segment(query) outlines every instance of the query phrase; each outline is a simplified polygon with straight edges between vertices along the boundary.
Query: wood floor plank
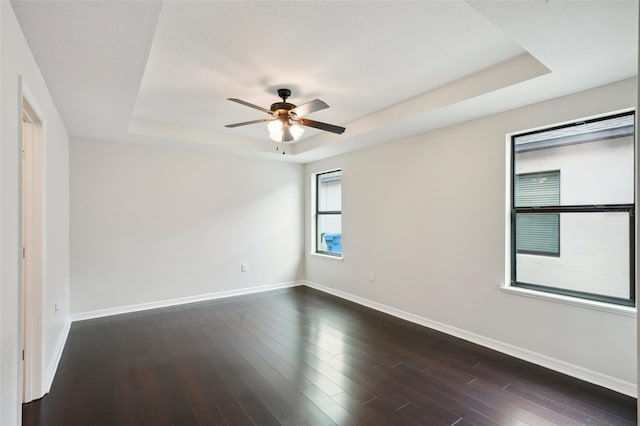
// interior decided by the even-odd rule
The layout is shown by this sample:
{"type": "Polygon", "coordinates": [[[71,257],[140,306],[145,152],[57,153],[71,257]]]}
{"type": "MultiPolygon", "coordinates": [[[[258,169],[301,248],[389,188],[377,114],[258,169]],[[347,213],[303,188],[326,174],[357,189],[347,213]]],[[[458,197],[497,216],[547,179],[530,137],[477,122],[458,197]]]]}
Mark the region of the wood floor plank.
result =
{"type": "Polygon", "coordinates": [[[621,423],[626,421],[632,424],[635,419],[628,416],[627,410],[623,410],[611,411],[611,406],[608,404],[602,406],[595,397],[595,392],[591,394],[589,398],[570,398],[562,392],[558,392],[552,387],[548,386],[544,386],[535,382],[528,381],[525,383],[518,381],[514,381],[506,390],[516,393],[519,392],[525,392],[528,394],[536,395],[536,399],[543,401],[544,405],[547,405],[547,401],[552,401],[557,405],[561,407],[569,406],[576,410],[600,421],[607,423],[621,423]]]}
{"type": "Polygon", "coordinates": [[[107,425],[111,426],[134,425],[421,425],[579,425],[584,424],[627,425],[636,424],[636,400],[508,356],[305,287],[289,289],[145,311],[73,323],[50,393],[40,400],[23,405],[23,425],[107,425]]]}
{"type": "Polygon", "coordinates": [[[580,401],[571,401],[571,403],[561,402],[554,398],[548,398],[540,395],[525,386],[517,383],[513,383],[506,387],[505,391],[519,396],[524,399],[546,407],[566,417],[578,420],[581,424],[596,424],[600,423],[609,424],[626,424],[631,425],[635,423],[618,416],[603,412],[596,412],[591,410],[587,413],[580,401]]]}

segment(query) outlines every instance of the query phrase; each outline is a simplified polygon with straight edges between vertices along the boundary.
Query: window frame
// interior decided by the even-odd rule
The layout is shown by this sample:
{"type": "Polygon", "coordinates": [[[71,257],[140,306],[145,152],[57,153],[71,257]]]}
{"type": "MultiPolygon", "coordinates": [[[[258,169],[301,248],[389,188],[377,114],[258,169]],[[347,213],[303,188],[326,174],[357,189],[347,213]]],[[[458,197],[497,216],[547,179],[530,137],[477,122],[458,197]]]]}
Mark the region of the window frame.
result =
{"type": "MultiPolygon", "coordinates": [[[[587,119],[577,120],[564,124],[540,128],[536,130],[511,134],[509,143],[510,155],[510,187],[509,192],[510,238],[510,287],[520,288],[599,302],[632,307],[636,307],[635,270],[636,266],[635,251],[635,213],[637,168],[634,160],[634,174],[633,189],[634,199],[632,204],[579,205],[537,206],[515,207],[515,175],[516,139],[523,136],[567,128],[629,115],[634,117],[633,139],[634,147],[634,158],[636,154],[636,136],[637,118],[634,110],[628,110],[622,112],[607,114],[587,119]],[[608,212],[627,212],[629,217],[629,299],[586,292],[517,281],[517,254],[529,254],[516,251],[516,214],[521,213],[537,214],[586,213],[605,213],[608,212]]],[[[560,225],[558,238],[561,239],[560,225]]]]}
{"type": "MultiPolygon", "coordinates": [[[[342,258],[343,252],[338,253],[321,250],[319,246],[318,231],[318,223],[321,216],[329,215],[338,215],[342,216],[342,209],[338,210],[320,210],[319,195],[320,197],[320,182],[321,176],[340,171],[340,183],[342,184],[342,168],[337,168],[321,172],[315,173],[315,180],[314,187],[315,191],[314,222],[313,236],[314,242],[314,248],[313,253],[338,258],[342,258]]],[[[341,203],[342,205],[342,186],[341,187],[341,203]]],[[[342,235],[342,228],[341,233],[342,235]]]]}

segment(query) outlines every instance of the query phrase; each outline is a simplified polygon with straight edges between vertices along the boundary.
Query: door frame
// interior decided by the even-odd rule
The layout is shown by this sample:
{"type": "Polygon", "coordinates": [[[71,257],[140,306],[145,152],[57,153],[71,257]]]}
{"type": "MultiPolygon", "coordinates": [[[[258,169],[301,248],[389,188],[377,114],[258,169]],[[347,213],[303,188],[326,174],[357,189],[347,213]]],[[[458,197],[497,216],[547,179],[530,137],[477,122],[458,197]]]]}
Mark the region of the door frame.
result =
{"type": "Polygon", "coordinates": [[[44,197],[45,191],[44,164],[44,122],[38,108],[21,78],[20,80],[20,116],[19,135],[22,151],[20,166],[20,242],[19,250],[22,251],[20,270],[21,278],[20,325],[22,376],[22,401],[27,402],[41,398],[46,393],[45,385],[43,309],[44,303],[44,223],[44,197]]]}

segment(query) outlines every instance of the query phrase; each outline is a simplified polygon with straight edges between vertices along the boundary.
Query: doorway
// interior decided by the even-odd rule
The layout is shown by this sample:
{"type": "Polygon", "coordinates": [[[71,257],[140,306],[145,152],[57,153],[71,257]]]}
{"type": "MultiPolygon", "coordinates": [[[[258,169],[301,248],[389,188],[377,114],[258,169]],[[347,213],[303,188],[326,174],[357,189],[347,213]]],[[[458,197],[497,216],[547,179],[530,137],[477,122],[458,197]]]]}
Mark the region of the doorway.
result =
{"type": "Polygon", "coordinates": [[[23,367],[23,402],[28,402],[43,396],[43,379],[44,373],[42,352],[43,346],[42,313],[43,315],[44,229],[44,160],[43,127],[42,122],[29,101],[23,95],[22,102],[22,257],[22,295],[23,349],[22,353],[23,367]]]}

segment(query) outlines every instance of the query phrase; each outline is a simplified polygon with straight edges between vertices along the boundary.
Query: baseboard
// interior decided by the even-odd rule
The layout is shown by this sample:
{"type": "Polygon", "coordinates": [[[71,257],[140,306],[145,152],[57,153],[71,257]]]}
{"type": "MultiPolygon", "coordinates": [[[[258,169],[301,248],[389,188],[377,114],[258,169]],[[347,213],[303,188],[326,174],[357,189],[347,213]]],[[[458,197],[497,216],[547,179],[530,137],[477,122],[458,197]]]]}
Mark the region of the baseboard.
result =
{"type": "Polygon", "coordinates": [[[329,287],[308,281],[304,281],[306,286],[316,289],[393,316],[401,319],[427,327],[515,357],[562,373],[633,397],[637,397],[637,384],[626,381],[585,368],[510,344],[445,324],[408,312],[329,287]]]}
{"type": "Polygon", "coordinates": [[[55,357],[51,359],[47,368],[46,373],[44,385],[44,394],[49,393],[56,373],[59,365],[66,342],[70,331],[71,321],[67,321],[59,338],[56,345],[55,357]]]}
{"type": "Polygon", "coordinates": [[[290,282],[270,284],[240,289],[205,294],[144,303],[104,309],[79,313],[75,313],[71,315],[71,321],[73,322],[104,317],[121,314],[147,310],[178,305],[229,297],[249,294],[281,289],[304,285],[304,281],[294,281],[290,282]]]}

